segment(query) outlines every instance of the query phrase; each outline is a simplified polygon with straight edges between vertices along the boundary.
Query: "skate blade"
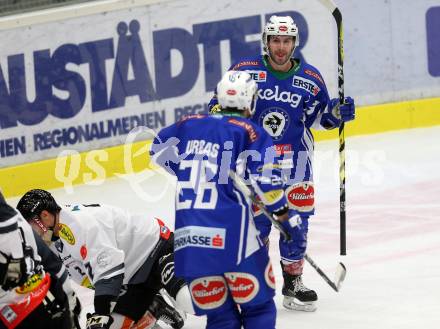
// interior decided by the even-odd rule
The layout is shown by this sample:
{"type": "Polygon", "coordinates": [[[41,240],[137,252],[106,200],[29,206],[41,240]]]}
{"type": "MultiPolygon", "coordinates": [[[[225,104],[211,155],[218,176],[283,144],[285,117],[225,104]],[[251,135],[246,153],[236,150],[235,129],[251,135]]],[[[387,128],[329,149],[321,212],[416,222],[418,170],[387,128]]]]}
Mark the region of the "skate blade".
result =
{"type": "Polygon", "coordinates": [[[297,299],[293,297],[284,296],[283,302],[283,306],[287,309],[291,310],[309,312],[313,312],[317,310],[317,305],[313,302],[309,302],[307,303],[301,302],[297,299]]]}

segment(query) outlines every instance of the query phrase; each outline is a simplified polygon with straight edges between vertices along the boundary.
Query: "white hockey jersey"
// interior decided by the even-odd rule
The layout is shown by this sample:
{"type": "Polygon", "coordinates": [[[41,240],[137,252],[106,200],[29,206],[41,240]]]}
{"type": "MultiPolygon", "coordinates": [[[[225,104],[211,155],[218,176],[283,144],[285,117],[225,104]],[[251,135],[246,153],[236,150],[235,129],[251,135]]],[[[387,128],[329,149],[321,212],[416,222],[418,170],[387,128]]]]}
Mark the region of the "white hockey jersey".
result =
{"type": "Polygon", "coordinates": [[[108,279],[120,274],[124,274],[123,284],[127,284],[133,276],[145,262],[159,240],[161,227],[156,219],[146,214],[132,214],[126,210],[107,205],[92,204],[94,205],[76,205],[66,206],[61,210],[59,219],[60,227],[59,235],[61,243],[56,243],[56,248],[65,264],[71,272],[73,266],[79,262],[85,267],[88,276],[93,284],[103,279],[108,279]]]}

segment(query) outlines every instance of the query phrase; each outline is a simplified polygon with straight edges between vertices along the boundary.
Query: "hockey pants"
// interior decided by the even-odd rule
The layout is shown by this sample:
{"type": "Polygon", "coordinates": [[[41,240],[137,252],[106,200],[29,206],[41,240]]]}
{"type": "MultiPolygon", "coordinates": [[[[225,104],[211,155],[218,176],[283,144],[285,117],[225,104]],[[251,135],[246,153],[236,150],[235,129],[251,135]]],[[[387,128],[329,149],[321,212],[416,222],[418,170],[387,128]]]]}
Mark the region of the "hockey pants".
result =
{"type": "Polygon", "coordinates": [[[273,299],[275,292],[275,283],[271,265],[266,248],[261,248],[245,260],[232,272],[227,272],[216,275],[194,278],[186,278],[192,297],[196,315],[207,315],[207,329],[238,329],[242,328],[249,329],[275,329],[276,315],[276,309],[273,299]]]}

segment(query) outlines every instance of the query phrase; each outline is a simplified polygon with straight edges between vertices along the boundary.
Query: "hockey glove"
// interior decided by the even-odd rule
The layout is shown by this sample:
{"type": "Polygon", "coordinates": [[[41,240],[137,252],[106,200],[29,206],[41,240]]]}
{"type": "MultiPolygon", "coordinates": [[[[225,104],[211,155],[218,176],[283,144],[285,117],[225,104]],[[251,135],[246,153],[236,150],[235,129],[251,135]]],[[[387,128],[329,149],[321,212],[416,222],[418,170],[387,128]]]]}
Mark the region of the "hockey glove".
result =
{"type": "Polygon", "coordinates": [[[355,116],[355,106],[353,98],[349,97],[345,97],[344,104],[339,104],[339,99],[337,98],[332,99],[329,103],[321,118],[320,122],[322,127],[326,129],[332,129],[340,126],[341,122],[345,122],[349,121],[354,120],[355,116]]]}
{"type": "Polygon", "coordinates": [[[282,226],[286,232],[290,235],[291,239],[288,241],[289,243],[293,241],[292,238],[292,237],[294,234],[294,228],[301,225],[301,217],[293,210],[289,210],[289,219],[281,223],[282,226]]]}
{"type": "Polygon", "coordinates": [[[87,315],[86,328],[89,329],[109,329],[111,325],[113,322],[113,318],[109,315],[105,315],[95,314],[97,313],[92,314],[88,313],[87,315]]]}

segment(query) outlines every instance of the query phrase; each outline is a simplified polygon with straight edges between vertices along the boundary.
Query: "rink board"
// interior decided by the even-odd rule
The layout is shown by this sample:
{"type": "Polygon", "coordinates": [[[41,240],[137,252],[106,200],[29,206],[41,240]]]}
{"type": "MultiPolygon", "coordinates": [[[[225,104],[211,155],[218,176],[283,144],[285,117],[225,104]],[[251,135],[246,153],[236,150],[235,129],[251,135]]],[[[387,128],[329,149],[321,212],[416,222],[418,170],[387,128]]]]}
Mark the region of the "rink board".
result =
{"type": "MultiPolygon", "coordinates": [[[[301,0],[275,1],[269,6],[267,1],[258,0],[251,3],[226,0],[211,2],[203,0],[107,0],[0,18],[0,32],[4,45],[0,52],[0,186],[7,196],[19,195],[32,187],[57,188],[80,184],[99,185],[104,180],[115,175],[140,171],[148,166],[148,142],[137,142],[149,138],[143,135],[131,139],[128,132],[133,125],[145,125],[155,131],[178,120],[185,114],[204,113],[217,81],[231,63],[245,54],[255,54],[261,51],[261,33],[264,23],[275,10],[293,15],[300,30],[300,46],[294,53],[320,69],[332,96],[337,95],[335,24],[330,14],[318,1],[301,0]],[[90,139],[71,142],[70,136],[81,130],[89,130],[90,139]],[[146,72],[151,81],[141,78],[146,72]],[[149,88],[139,89],[140,84],[149,88]]],[[[337,0],[345,21],[345,94],[354,97],[358,106],[357,119],[346,125],[346,137],[395,130],[431,126],[440,124],[440,90],[440,58],[437,54],[438,44],[437,34],[440,11],[437,0],[407,2],[405,6],[397,6],[395,1],[375,3],[337,0]],[[363,19],[368,12],[368,20],[363,19]]],[[[337,138],[337,130],[315,132],[316,141],[337,138]]]]}
{"type": "MultiPolygon", "coordinates": [[[[57,158],[0,169],[0,180],[3,193],[8,197],[21,195],[31,188],[44,188],[48,189],[61,188],[69,189],[74,185],[82,184],[91,185],[100,185],[105,179],[118,175],[129,174],[150,168],[150,159],[148,151],[152,140],[147,140],[134,143],[80,153],[76,152],[72,155],[61,156],[57,158]]],[[[358,108],[356,121],[346,124],[346,136],[364,135],[396,130],[440,125],[440,98],[436,99],[421,100],[395,104],[389,104],[358,108]]],[[[315,141],[319,141],[337,138],[337,129],[330,131],[314,131],[315,141]]]]}

